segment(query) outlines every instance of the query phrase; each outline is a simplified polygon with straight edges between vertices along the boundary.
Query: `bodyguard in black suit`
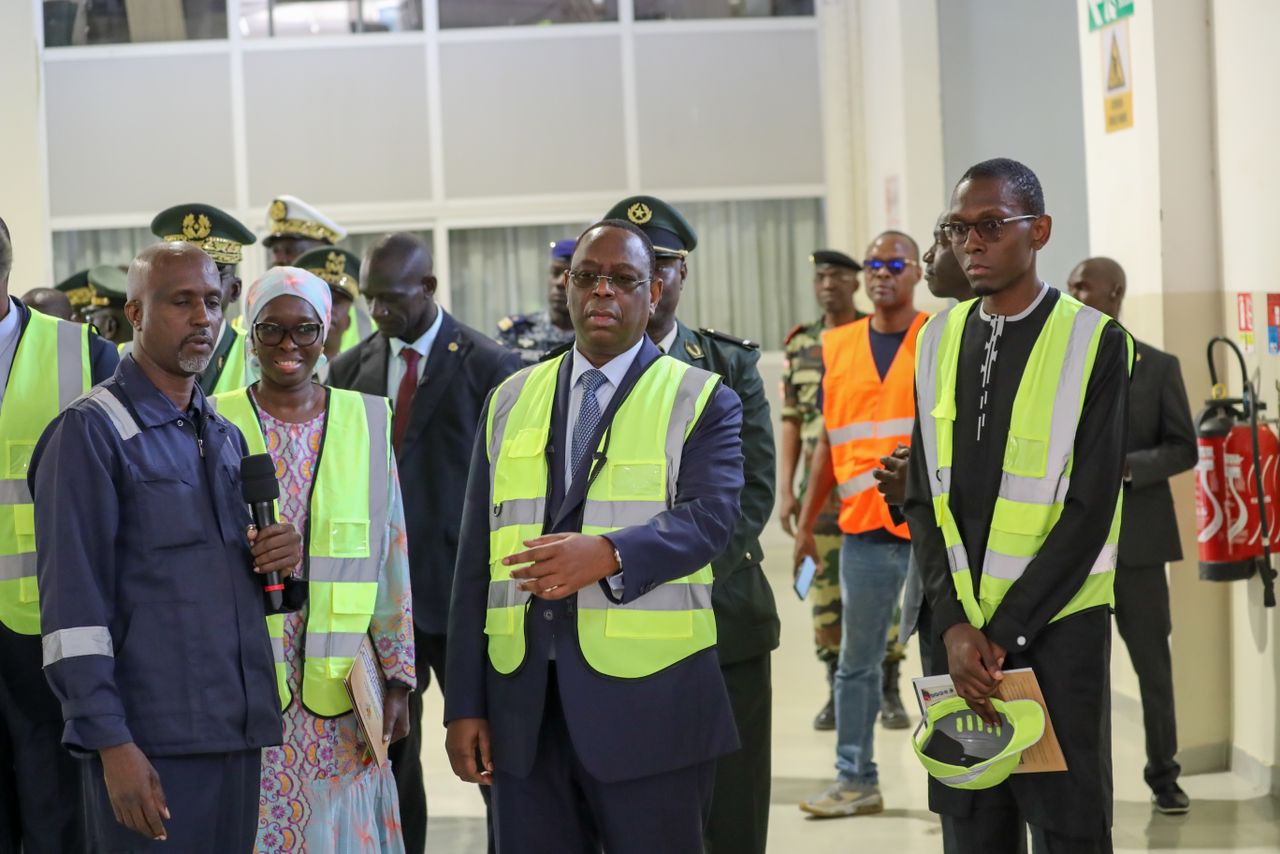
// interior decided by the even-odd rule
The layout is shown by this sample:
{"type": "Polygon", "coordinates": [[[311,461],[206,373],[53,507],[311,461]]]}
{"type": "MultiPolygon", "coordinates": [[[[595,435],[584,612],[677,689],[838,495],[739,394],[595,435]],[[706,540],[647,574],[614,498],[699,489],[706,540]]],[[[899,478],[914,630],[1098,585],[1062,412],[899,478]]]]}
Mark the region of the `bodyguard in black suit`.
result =
{"type": "Polygon", "coordinates": [[[420,757],[422,698],[432,670],[444,693],[448,612],[471,449],[488,391],[521,366],[518,355],[504,350],[482,333],[460,323],[433,302],[436,285],[429,248],[413,234],[389,234],[371,248],[362,266],[360,287],[379,331],[333,361],[328,380],[332,386],[390,397],[393,407],[393,440],[404,498],[412,586],[419,685],[410,700],[411,734],[391,747],[407,851],[417,854],[425,847],[427,812],[420,757]]]}
{"type": "MultiPolygon", "coordinates": [[[[1120,542],[1115,587],[1117,625],[1139,678],[1146,739],[1147,764],[1143,772],[1158,812],[1179,814],[1189,810],[1189,799],[1176,782],[1181,768],[1174,758],[1177,746],[1169,638],[1171,622],[1165,564],[1183,559],[1169,478],[1194,467],[1197,461],[1196,443],[1188,400],[1177,358],[1138,341],[1130,388],[1129,427],[1120,542]]],[[[1095,257],[1079,264],[1067,282],[1073,297],[1113,317],[1119,316],[1125,290],[1124,271],[1113,259],[1095,257]]]]}

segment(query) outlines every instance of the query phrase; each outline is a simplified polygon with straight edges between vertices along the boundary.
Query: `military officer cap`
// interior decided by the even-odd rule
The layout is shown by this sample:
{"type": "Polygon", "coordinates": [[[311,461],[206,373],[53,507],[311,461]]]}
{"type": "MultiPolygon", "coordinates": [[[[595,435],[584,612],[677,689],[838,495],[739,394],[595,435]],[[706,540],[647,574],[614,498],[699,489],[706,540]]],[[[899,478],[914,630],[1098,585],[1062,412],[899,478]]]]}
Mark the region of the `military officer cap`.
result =
{"type": "Polygon", "coordinates": [[[118,267],[111,265],[100,265],[90,269],[78,272],[55,286],[55,289],[65,293],[74,311],[85,312],[104,307],[123,308],[127,300],[127,274],[118,267]]]}
{"type": "Polygon", "coordinates": [[[846,254],[835,250],[822,249],[816,251],[812,254],[811,259],[815,266],[828,265],[850,269],[856,272],[862,270],[862,265],[846,254]]]}
{"type": "Polygon", "coordinates": [[[614,205],[605,215],[605,219],[618,219],[628,221],[642,229],[650,238],[659,257],[687,257],[697,245],[697,235],[693,228],[677,209],[658,198],[645,195],[628,197],[614,205]]]}
{"type": "Polygon", "coordinates": [[[574,252],[576,248],[576,239],[571,238],[554,241],[550,244],[550,253],[553,260],[571,261],[574,252]]]}
{"type": "Polygon", "coordinates": [[[334,247],[318,247],[304,253],[295,260],[292,266],[303,269],[315,275],[329,284],[334,293],[354,301],[358,294],[358,287],[361,258],[348,250],[334,247]]]}
{"type": "Polygon", "coordinates": [[[297,197],[289,195],[281,195],[272,200],[268,209],[269,233],[263,240],[264,245],[269,247],[280,238],[303,238],[322,241],[332,245],[342,240],[348,232],[315,208],[297,197]]]}
{"type": "Polygon", "coordinates": [[[157,214],[150,226],[152,233],[166,241],[185,241],[201,247],[218,265],[238,265],[243,259],[243,246],[256,243],[256,235],[230,214],[210,205],[193,203],[173,206],[157,214]]]}

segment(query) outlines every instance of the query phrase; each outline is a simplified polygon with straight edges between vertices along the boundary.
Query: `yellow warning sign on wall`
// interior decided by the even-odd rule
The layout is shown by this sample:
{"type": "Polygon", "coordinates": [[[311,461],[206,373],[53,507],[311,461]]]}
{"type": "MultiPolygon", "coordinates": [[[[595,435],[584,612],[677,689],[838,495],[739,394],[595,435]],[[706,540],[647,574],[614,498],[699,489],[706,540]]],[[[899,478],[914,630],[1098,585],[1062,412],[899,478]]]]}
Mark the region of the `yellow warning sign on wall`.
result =
{"type": "Polygon", "coordinates": [[[1132,70],[1129,47],[1129,19],[1122,19],[1113,25],[1101,31],[1104,91],[1105,131],[1110,133],[1133,127],[1132,70]]]}

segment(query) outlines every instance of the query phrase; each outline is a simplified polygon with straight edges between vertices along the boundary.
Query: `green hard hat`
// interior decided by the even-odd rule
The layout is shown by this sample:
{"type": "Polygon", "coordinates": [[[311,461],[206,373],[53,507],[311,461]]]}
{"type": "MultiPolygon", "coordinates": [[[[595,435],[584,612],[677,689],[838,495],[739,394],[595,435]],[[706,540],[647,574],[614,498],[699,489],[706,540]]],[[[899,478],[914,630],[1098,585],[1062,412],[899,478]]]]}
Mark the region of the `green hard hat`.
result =
{"type": "Polygon", "coordinates": [[[918,757],[930,775],[944,784],[957,789],[975,790],[991,788],[1003,782],[1018,765],[1023,751],[1038,742],[1045,732],[1044,709],[1034,700],[1004,701],[993,697],[990,702],[1001,719],[1001,724],[994,726],[987,723],[960,697],[952,697],[929,705],[925,718],[913,739],[913,746],[918,757]]]}

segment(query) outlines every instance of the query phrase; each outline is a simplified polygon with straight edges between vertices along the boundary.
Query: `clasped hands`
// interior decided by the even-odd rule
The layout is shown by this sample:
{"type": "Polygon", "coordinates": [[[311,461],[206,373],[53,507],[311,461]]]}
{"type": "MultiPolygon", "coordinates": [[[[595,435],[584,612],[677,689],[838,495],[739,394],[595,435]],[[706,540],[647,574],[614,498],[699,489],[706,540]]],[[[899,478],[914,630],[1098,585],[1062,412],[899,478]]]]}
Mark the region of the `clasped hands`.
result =
{"type": "Polygon", "coordinates": [[[944,632],[943,637],[948,659],[949,673],[958,695],[966,701],[971,709],[987,722],[996,726],[1000,723],[999,716],[990,701],[1004,677],[1003,668],[1007,652],[1001,645],[990,639],[980,630],[967,623],[957,623],[944,632]]]}
{"type": "Polygon", "coordinates": [[[521,589],[541,598],[552,600],[562,599],[614,573],[619,569],[612,544],[606,537],[567,532],[541,536],[524,542],[525,550],[502,559],[503,566],[530,564],[511,571],[511,577],[519,583],[521,589]]]}

